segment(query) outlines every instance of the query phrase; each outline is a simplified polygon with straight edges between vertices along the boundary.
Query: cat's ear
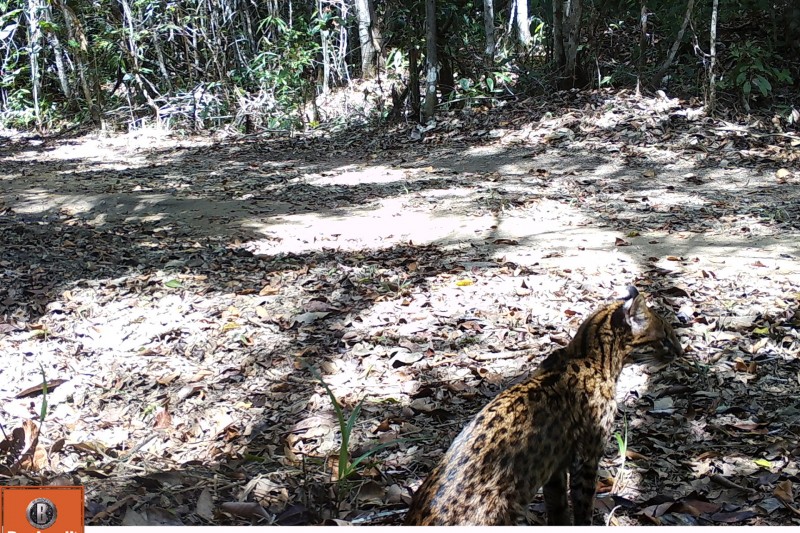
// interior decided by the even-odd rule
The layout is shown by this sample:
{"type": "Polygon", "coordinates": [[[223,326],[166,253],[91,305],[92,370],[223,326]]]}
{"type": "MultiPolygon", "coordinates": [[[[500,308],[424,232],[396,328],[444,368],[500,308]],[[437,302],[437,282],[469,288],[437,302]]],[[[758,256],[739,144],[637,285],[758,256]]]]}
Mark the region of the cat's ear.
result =
{"type": "Polygon", "coordinates": [[[650,318],[651,314],[643,297],[637,291],[635,296],[629,299],[623,304],[624,316],[634,335],[638,335],[644,332],[647,328],[650,322],[650,318]]]}
{"type": "Polygon", "coordinates": [[[640,294],[636,287],[633,285],[628,285],[626,289],[627,291],[627,295],[625,299],[631,299],[636,298],[640,294]]]}

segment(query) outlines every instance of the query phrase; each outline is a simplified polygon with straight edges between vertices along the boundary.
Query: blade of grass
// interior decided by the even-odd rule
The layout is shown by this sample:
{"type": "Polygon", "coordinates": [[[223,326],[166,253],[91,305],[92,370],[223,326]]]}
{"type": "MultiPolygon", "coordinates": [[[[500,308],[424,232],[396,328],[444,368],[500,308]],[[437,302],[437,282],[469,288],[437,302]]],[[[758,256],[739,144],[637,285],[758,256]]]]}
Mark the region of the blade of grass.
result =
{"type": "Polygon", "coordinates": [[[44,422],[48,411],[48,407],[47,396],[48,395],[47,380],[44,368],[40,362],[40,370],[42,377],[42,393],[43,397],[40,412],[40,427],[44,422]]]}

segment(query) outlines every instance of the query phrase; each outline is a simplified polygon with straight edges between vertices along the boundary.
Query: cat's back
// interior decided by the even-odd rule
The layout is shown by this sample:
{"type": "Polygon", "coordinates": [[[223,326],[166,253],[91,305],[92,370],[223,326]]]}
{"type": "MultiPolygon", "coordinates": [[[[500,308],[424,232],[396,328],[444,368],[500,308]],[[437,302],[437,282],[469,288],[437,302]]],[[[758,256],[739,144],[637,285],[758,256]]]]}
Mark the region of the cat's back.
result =
{"type": "Polygon", "coordinates": [[[527,380],[503,391],[481,410],[456,438],[442,460],[417,491],[405,521],[406,525],[432,525],[465,524],[465,510],[468,509],[469,525],[513,525],[524,510],[524,506],[570,451],[554,447],[565,427],[564,420],[558,420],[552,416],[552,406],[560,402],[563,365],[555,358],[542,366],[527,380]]]}

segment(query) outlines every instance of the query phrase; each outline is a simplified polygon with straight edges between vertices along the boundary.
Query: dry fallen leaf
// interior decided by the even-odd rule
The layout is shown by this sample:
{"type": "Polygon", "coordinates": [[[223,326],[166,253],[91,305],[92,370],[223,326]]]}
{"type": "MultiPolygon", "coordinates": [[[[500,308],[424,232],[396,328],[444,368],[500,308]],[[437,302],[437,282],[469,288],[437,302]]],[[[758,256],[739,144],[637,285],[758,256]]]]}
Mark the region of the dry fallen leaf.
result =
{"type": "Polygon", "coordinates": [[[791,480],[784,480],[776,484],[776,487],[772,494],[785,503],[792,504],[794,501],[793,488],[791,480]]]}
{"type": "Polygon", "coordinates": [[[198,497],[195,512],[202,518],[210,522],[213,521],[214,515],[213,501],[210,490],[208,488],[204,488],[198,497]]]}
{"type": "Polygon", "coordinates": [[[254,502],[225,502],[220,505],[220,509],[225,512],[240,517],[250,519],[260,519],[258,518],[270,519],[271,515],[260,505],[254,502]]]}

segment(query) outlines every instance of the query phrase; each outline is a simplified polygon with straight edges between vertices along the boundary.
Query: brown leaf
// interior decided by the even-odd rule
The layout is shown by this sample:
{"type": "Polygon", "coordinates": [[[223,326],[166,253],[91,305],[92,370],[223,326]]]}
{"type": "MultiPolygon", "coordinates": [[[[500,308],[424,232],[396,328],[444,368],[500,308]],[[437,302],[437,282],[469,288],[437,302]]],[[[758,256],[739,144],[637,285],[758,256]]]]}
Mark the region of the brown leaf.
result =
{"type": "Polygon", "coordinates": [[[204,382],[207,377],[213,374],[209,369],[198,369],[197,372],[188,378],[187,382],[190,383],[204,382]]]}
{"type": "Polygon", "coordinates": [[[208,488],[204,488],[198,497],[195,511],[197,515],[206,520],[212,521],[214,517],[213,508],[213,500],[210,492],[208,488]]]}
{"type": "Polygon", "coordinates": [[[312,299],[307,302],[303,307],[307,312],[323,313],[331,311],[336,309],[331,304],[326,301],[319,299],[312,299]]]}
{"type": "Polygon", "coordinates": [[[772,493],[775,497],[779,499],[784,506],[795,514],[800,516],[800,509],[792,505],[794,502],[794,492],[792,489],[792,482],[787,479],[777,484],[772,493]]]}
{"type": "Polygon", "coordinates": [[[16,428],[6,435],[6,439],[0,442],[0,457],[4,457],[4,464],[9,465],[8,469],[12,475],[16,475],[21,469],[28,469],[36,472],[45,466],[46,455],[43,456],[45,450],[40,448],[38,441],[39,431],[38,425],[30,420],[24,420],[21,427],[16,428]]]}
{"type": "Polygon", "coordinates": [[[681,503],[692,507],[704,514],[713,513],[717,512],[722,508],[721,504],[705,501],[694,499],[688,499],[681,503]]]}
{"type": "Polygon", "coordinates": [[[368,480],[358,489],[356,499],[363,504],[373,504],[378,505],[382,504],[386,493],[384,486],[381,485],[372,480],[368,480]]]}
{"type": "Polygon", "coordinates": [[[262,288],[259,292],[259,296],[265,296],[278,294],[280,292],[280,288],[269,285],[267,285],[262,288]]]}
{"type": "Polygon", "coordinates": [[[642,454],[630,449],[626,449],[626,457],[631,460],[635,461],[639,460],[644,461],[648,461],[650,460],[648,456],[642,454]]]}
{"type": "Polygon", "coordinates": [[[156,413],[155,418],[155,422],[153,427],[156,429],[166,429],[172,427],[172,419],[170,414],[166,409],[162,408],[156,413]]]}
{"type": "Polygon", "coordinates": [[[177,371],[171,373],[161,377],[156,380],[160,385],[167,386],[181,376],[181,373],[177,371]]]}
{"type": "Polygon", "coordinates": [[[268,478],[261,477],[251,481],[248,485],[246,491],[251,489],[255,500],[267,509],[270,513],[279,513],[285,511],[289,498],[289,493],[287,487],[268,478]]]}
{"type": "Polygon", "coordinates": [[[621,238],[617,237],[615,240],[615,246],[620,246],[618,247],[626,246],[630,246],[631,243],[621,238]]]}
{"type": "Polygon", "coordinates": [[[271,515],[259,504],[254,502],[225,502],[220,505],[221,510],[232,515],[250,519],[257,519],[259,518],[270,519],[271,515]]]}
{"type": "Polygon", "coordinates": [[[775,496],[783,502],[789,504],[793,503],[794,501],[792,482],[789,480],[785,480],[780,482],[779,482],[773,492],[774,497],[775,496]]]}
{"type": "MultiPolygon", "coordinates": [[[[14,396],[17,398],[21,398],[29,396],[35,396],[39,394],[43,393],[44,388],[43,384],[38,384],[21,391],[14,396]]],[[[68,381],[69,380],[63,379],[54,379],[46,382],[47,391],[49,393],[58,386],[68,381]]]]}
{"type": "Polygon", "coordinates": [[[688,290],[686,288],[679,286],[673,286],[666,289],[659,291],[662,295],[663,294],[676,297],[690,297],[688,290]]]}

